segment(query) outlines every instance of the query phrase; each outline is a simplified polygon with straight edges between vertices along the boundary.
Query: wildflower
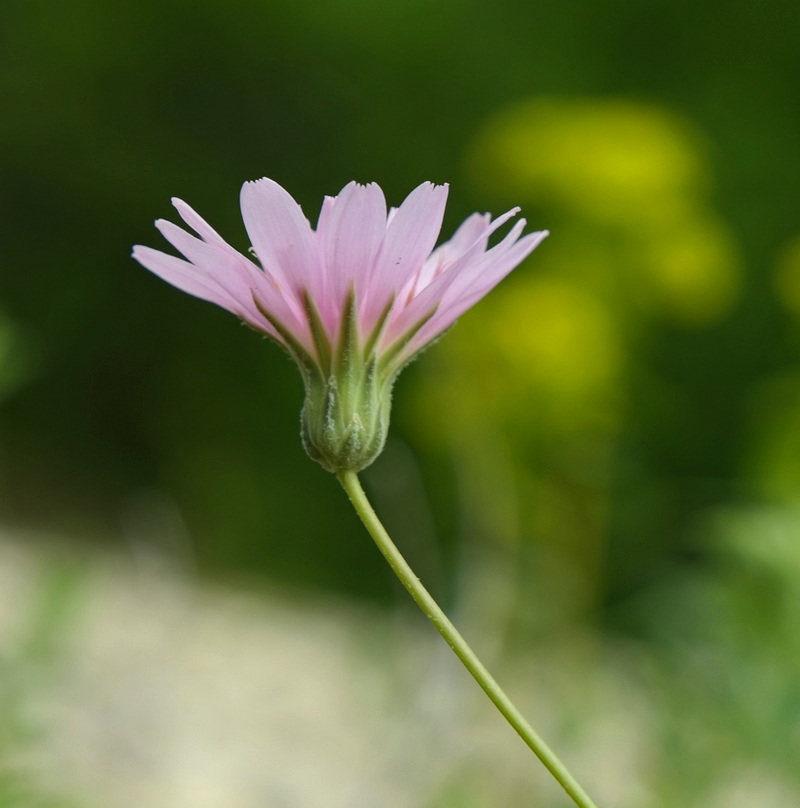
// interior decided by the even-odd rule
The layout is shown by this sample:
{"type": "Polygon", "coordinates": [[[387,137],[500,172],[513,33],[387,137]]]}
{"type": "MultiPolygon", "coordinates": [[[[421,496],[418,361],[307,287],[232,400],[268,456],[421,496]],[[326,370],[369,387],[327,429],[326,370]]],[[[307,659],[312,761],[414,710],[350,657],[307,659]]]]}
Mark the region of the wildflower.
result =
{"type": "Polygon", "coordinates": [[[519,211],[518,207],[492,221],[489,214],[471,214],[450,239],[434,250],[442,224],[448,186],[423,183],[396,209],[387,210],[379,185],[350,183],[336,197],[325,197],[315,231],[294,199],[276,182],[266,178],[244,184],[241,193],[242,218],[260,266],[230,246],[182,200],[172,200],[181,218],[198,237],[163,219],[155,225],[184,259],[142,246],[134,247],[133,257],[161,278],[188,293],[221,306],[283,347],[299,366],[307,392],[302,412],[302,438],[309,455],[331,471],[358,471],[370,464],[383,449],[388,427],[392,385],[400,370],[525,258],[548,233],[521,234],[526,222],[520,219],[497,245],[487,246],[490,235],[519,211]]]}

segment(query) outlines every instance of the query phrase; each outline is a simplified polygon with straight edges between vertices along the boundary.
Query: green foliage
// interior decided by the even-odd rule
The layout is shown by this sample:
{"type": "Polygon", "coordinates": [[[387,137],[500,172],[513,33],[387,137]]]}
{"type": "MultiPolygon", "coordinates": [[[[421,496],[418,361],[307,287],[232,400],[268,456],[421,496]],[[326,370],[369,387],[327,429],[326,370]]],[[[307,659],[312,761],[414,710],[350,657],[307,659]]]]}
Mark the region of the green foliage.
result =
{"type": "Polygon", "coordinates": [[[717,513],[706,527],[709,541],[720,559],[713,569],[674,575],[669,585],[637,604],[652,656],[650,685],[661,711],[656,744],[659,752],[657,789],[665,806],[723,805],[722,794],[737,795],[735,804],[761,804],[792,805],[798,796],[797,761],[800,754],[800,615],[797,596],[800,549],[797,508],[743,508],[717,513]],[[786,797],[759,797],[759,789],[771,783],[773,788],[782,783],[786,797]]]}
{"type": "Polygon", "coordinates": [[[67,640],[80,587],[81,575],[71,563],[53,562],[35,588],[35,597],[31,603],[20,603],[16,622],[19,626],[15,642],[0,646],[0,807],[5,808],[78,808],[78,804],[49,792],[38,786],[27,770],[25,759],[29,749],[36,746],[46,729],[33,717],[38,698],[57,674],[63,645],[67,640]]]}

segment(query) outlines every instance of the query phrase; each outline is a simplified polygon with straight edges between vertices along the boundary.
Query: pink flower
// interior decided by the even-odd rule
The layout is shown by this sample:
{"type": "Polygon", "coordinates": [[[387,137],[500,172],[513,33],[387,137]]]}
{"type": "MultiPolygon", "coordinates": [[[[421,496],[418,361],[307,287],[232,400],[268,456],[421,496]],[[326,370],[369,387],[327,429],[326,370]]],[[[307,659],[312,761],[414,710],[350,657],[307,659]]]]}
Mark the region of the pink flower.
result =
{"type": "Polygon", "coordinates": [[[440,233],[448,186],[425,183],[416,188],[397,209],[388,209],[379,185],[350,183],[336,197],[325,197],[315,231],[294,199],[280,185],[266,178],[244,184],[241,193],[241,215],[260,266],[230,246],[182,200],[172,200],[180,216],[199,238],[162,219],[155,224],[165,238],[185,257],[180,258],[143,246],[134,246],[133,257],[161,278],[188,293],[228,309],[247,324],[280,344],[298,362],[307,388],[303,416],[303,437],[309,453],[331,471],[364,468],[379,454],[385,440],[392,383],[400,369],[520,263],[548,233],[544,231],[521,236],[526,221],[520,219],[500,242],[489,248],[488,237],[518,212],[517,207],[492,221],[488,214],[473,214],[464,221],[450,240],[434,249],[440,233]]]}

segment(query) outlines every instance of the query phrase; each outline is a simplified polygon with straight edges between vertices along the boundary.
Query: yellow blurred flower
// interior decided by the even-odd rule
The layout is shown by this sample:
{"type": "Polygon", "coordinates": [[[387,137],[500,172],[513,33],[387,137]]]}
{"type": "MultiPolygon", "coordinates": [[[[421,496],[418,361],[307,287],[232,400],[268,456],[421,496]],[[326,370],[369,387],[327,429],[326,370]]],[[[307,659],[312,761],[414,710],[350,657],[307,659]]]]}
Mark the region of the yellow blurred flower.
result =
{"type": "Polygon", "coordinates": [[[682,325],[701,325],[716,320],[728,310],[735,299],[739,288],[740,265],[736,247],[726,227],[718,219],[701,211],[695,216],[673,222],[667,221],[643,234],[641,246],[642,267],[652,284],[652,294],[657,307],[682,325]]]}
{"type": "Polygon", "coordinates": [[[529,274],[501,288],[483,308],[470,313],[473,327],[456,329],[446,345],[442,346],[444,374],[438,372],[432,381],[438,390],[470,417],[491,418],[523,426],[553,428],[570,431],[609,418],[608,402],[614,398],[623,356],[613,317],[601,300],[579,285],[563,278],[529,274]]]}
{"type": "Polygon", "coordinates": [[[785,248],[779,258],[775,278],[777,291],[780,299],[795,315],[800,315],[800,237],[795,237],[785,248]]]}
{"type": "Polygon", "coordinates": [[[704,325],[724,315],[735,301],[739,286],[740,262],[734,239],[710,203],[710,176],[704,139],[692,125],[675,112],[654,105],[613,98],[528,100],[506,108],[490,119],[474,141],[468,155],[468,169],[476,182],[488,191],[538,203],[554,236],[549,252],[552,269],[585,280],[622,319],[629,321],[657,313],[685,326],[704,325]]]}
{"type": "Polygon", "coordinates": [[[568,100],[529,100],[505,109],[489,121],[474,143],[470,156],[475,176],[520,197],[568,207],[575,212],[605,222],[633,222],[673,213],[685,197],[705,193],[708,183],[703,140],[697,131],[681,118],[661,108],[620,99],[568,100]]]}

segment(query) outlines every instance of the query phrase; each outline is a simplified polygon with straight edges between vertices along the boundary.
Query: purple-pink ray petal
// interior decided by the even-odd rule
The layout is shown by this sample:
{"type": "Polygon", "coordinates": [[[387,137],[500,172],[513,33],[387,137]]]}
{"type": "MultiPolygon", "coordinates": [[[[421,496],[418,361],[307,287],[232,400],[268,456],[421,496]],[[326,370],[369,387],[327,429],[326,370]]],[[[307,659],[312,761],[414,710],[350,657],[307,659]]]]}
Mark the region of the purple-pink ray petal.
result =
{"type": "Polygon", "coordinates": [[[160,219],[154,224],[167,241],[181,253],[191,263],[202,266],[208,271],[214,272],[212,262],[217,252],[211,244],[190,234],[177,225],[167,220],[160,219]]]}
{"type": "Polygon", "coordinates": [[[180,199],[175,197],[170,200],[180,216],[186,224],[190,227],[205,241],[212,244],[227,245],[223,238],[201,217],[186,203],[180,199]]]}
{"type": "MultiPolygon", "coordinates": [[[[451,239],[437,247],[426,261],[418,274],[401,293],[401,299],[411,299],[427,286],[452,263],[470,249],[480,244],[479,250],[485,249],[490,233],[502,224],[505,219],[499,218],[492,228],[489,214],[479,214],[475,213],[465,220],[451,239]]],[[[505,216],[509,217],[515,214],[510,210],[505,216]]]]}
{"type": "Polygon", "coordinates": [[[299,205],[282,187],[270,179],[265,178],[257,181],[244,183],[240,197],[242,214],[246,229],[260,263],[266,272],[270,273],[281,290],[286,294],[293,293],[297,300],[302,289],[307,289],[311,295],[317,295],[322,283],[321,262],[313,232],[299,205]]]}
{"type": "Polygon", "coordinates": [[[487,294],[532,252],[548,234],[547,230],[527,235],[505,250],[503,255],[494,259],[481,262],[481,271],[474,272],[468,282],[451,286],[448,290],[448,294],[443,297],[435,313],[409,342],[403,352],[403,357],[408,357],[449,327],[464,313],[487,294]]]}
{"type": "Polygon", "coordinates": [[[409,278],[416,276],[433,249],[440,233],[449,186],[424,183],[410,193],[392,217],[388,224],[381,248],[374,265],[374,269],[369,281],[368,297],[363,301],[362,315],[368,321],[374,321],[389,299],[401,289],[409,278]]]}
{"type": "Polygon", "coordinates": [[[355,288],[357,300],[364,300],[375,259],[386,231],[386,205],[383,193],[377,184],[360,185],[354,182],[346,186],[334,200],[323,205],[318,226],[317,234],[324,263],[324,292],[316,302],[325,325],[332,336],[335,332],[346,296],[351,286],[355,288]]]}
{"type": "Polygon", "coordinates": [[[196,238],[167,220],[157,220],[156,225],[164,237],[200,272],[215,280],[218,285],[227,291],[240,307],[236,314],[243,312],[260,321],[263,317],[252,302],[253,292],[257,292],[260,298],[287,327],[305,333],[306,329],[305,317],[299,305],[292,296],[287,297],[279,293],[273,281],[246,258],[220,239],[217,243],[209,243],[196,238]]]}
{"type": "Polygon", "coordinates": [[[203,272],[198,271],[194,265],[182,259],[142,245],[136,245],[133,250],[133,257],[146,268],[172,285],[189,294],[222,307],[238,315],[241,307],[237,300],[214,278],[203,272]]]}
{"type": "Polygon", "coordinates": [[[421,318],[438,306],[450,285],[458,282],[464,272],[469,272],[470,268],[490,254],[497,254],[498,249],[504,248],[507,243],[514,240],[525,222],[518,223],[502,242],[487,252],[484,252],[489,236],[500,226],[517,213],[518,207],[505,213],[486,226],[483,233],[472,233],[476,237],[471,246],[448,265],[442,268],[426,287],[422,288],[412,299],[405,301],[405,308],[395,310],[385,332],[383,345],[389,344],[421,318]]]}

